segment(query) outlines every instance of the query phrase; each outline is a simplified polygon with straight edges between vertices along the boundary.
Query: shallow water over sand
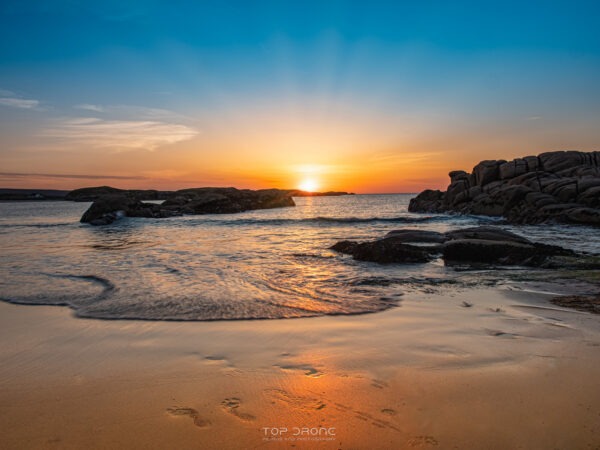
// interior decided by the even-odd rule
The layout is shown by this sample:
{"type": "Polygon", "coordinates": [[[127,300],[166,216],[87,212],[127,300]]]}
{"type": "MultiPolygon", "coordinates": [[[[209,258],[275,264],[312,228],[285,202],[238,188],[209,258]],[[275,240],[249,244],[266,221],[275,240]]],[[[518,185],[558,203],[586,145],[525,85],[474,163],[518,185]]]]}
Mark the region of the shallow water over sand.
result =
{"type": "Polygon", "coordinates": [[[110,319],[127,318],[158,320],[200,320],[285,318],[377,312],[397,306],[407,292],[435,290],[448,285],[492,285],[507,278],[505,271],[457,272],[444,266],[441,260],[429,264],[381,265],[354,261],[327,248],[341,239],[365,240],[380,237],[391,230],[406,227],[437,231],[493,223],[542,242],[557,243],[573,249],[600,252],[600,235],[582,227],[552,226],[511,227],[489,218],[436,214],[428,215],[407,213],[407,205],[411,195],[359,195],[340,197],[296,198],[297,207],[223,215],[188,216],[165,219],[123,219],[110,226],[94,227],[78,222],[89,203],[62,202],[0,203],[0,299],[17,303],[68,305],[80,316],[110,319]]]}

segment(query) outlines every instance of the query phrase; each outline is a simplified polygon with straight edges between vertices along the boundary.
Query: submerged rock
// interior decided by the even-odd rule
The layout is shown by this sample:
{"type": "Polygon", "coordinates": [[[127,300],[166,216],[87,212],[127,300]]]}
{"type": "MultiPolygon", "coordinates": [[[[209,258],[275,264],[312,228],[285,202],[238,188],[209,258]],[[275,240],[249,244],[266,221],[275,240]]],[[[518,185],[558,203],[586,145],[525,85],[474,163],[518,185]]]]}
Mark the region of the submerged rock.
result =
{"type": "Polygon", "coordinates": [[[470,174],[463,171],[450,172],[450,184],[445,192],[426,190],[410,201],[409,212],[453,212],[479,215],[504,216],[509,222],[533,224],[548,222],[570,223],[600,226],[600,152],[557,151],[515,159],[511,161],[497,160],[483,161],[476,165],[470,174]]]}

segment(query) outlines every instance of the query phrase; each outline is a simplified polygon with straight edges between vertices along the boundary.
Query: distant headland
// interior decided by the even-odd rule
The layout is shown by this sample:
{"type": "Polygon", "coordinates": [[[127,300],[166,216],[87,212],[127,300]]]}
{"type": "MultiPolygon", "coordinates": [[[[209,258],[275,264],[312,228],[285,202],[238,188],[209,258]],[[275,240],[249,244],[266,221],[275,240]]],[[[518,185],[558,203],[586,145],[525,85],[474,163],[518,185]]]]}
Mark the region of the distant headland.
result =
{"type": "MultiPolygon", "coordinates": [[[[104,195],[122,194],[130,197],[134,197],[142,201],[155,200],[166,200],[172,196],[176,196],[178,191],[163,191],[150,189],[146,190],[132,190],[120,189],[108,186],[100,186],[96,187],[88,187],[71,190],[41,189],[24,189],[0,188],[0,201],[93,201],[104,195]]],[[[340,191],[310,192],[300,190],[286,189],[294,197],[331,196],[356,195],[353,193],[340,191]]]]}

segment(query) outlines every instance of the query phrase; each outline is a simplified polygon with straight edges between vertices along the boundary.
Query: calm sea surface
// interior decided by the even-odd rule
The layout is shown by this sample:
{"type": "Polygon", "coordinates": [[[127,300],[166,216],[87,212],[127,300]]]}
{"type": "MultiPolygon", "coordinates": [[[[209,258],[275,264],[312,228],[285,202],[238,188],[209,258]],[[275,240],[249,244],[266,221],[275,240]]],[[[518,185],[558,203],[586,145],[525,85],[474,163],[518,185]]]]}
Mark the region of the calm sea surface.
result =
{"type": "Polygon", "coordinates": [[[502,277],[502,271],[460,272],[444,266],[441,260],[429,264],[383,265],[355,261],[327,249],[342,239],[367,240],[381,237],[390,230],[408,228],[441,231],[484,224],[496,224],[538,241],[596,253],[600,252],[600,233],[591,228],[562,226],[528,226],[512,227],[490,218],[436,214],[413,214],[406,211],[411,194],[296,198],[297,207],[223,215],[188,216],[162,219],[126,218],[103,228],[79,223],[79,218],[90,204],[66,202],[0,202],[0,299],[17,303],[69,305],[79,316],[111,319],[128,318],[163,320],[203,320],[300,317],[328,314],[354,314],[380,311],[397,305],[403,294],[412,290],[429,290],[448,284],[493,283],[502,277]]]}

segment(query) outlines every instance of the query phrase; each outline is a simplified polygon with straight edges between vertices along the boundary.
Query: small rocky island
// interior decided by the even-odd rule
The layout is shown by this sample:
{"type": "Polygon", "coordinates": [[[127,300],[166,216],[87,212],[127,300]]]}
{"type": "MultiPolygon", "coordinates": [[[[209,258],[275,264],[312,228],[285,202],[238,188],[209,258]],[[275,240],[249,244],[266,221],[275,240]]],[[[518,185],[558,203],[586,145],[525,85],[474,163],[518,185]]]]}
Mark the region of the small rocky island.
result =
{"type": "Polygon", "coordinates": [[[92,189],[101,190],[90,207],[83,215],[80,221],[94,225],[107,225],[124,216],[131,217],[162,218],[190,214],[212,214],[235,213],[251,210],[296,206],[293,199],[293,191],[273,189],[257,190],[251,190],[231,188],[197,188],[181,190],[162,195],[157,191],[126,191],[114,192],[114,188],[88,188],[70,193],[71,199],[79,198],[89,201],[93,195],[92,189]],[[153,203],[148,203],[148,200],[157,200],[164,196],[168,197],[161,204],[153,203]]]}
{"type": "Polygon", "coordinates": [[[449,173],[451,183],[445,192],[437,190],[426,190],[410,201],[409,212],[451,212],[476,215],[503,216],[511,223],[520,224],[536,224],[550,222],[600,226],[600,152],[557,151],[544,153],[537,156],[528,156],[510,161],[500,160],[490,160],[482,161],[474,167],[471,173],[460,170],[449,173]]]}

